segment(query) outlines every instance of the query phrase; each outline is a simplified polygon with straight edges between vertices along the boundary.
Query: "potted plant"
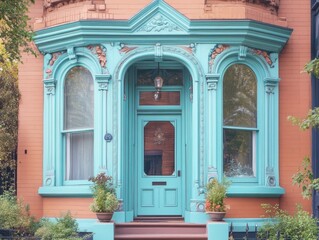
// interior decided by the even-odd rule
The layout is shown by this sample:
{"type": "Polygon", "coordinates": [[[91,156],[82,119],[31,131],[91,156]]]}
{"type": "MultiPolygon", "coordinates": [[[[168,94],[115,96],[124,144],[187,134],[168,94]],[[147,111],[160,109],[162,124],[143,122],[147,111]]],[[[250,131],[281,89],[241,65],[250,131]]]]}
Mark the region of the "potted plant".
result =
{"type": "Polygon", "coordinates": [[[98,218],[100,222],[109,222],[112,218],[114,211],[118,209],[119,205],[119,202],[116,196],[115,190],[112,184],[112,177],[108,176],[104,173],[100,173],[96,177],[92,177],[88,180],[94,183],[93,184],[91,188],[91,189],[93,193],[93,202],[90,206],[91,211],[95,212],[97,217],[98,218]]]}
{"type": "Polygon", "coordinates": [[[209,214],[212,221],[221,221],[224,217],[226,213],[228,206],[225,205],[224,200],[225,200],[227,196],[226,197],[227,188],[229,187],[230,183],[230,182],[225,179],[224,178],[222,182],[220,182],[215,178],[214,178],[209,181],[207,185],[206,200],[205,205],[206,213],[208,213],[209,214]]]}

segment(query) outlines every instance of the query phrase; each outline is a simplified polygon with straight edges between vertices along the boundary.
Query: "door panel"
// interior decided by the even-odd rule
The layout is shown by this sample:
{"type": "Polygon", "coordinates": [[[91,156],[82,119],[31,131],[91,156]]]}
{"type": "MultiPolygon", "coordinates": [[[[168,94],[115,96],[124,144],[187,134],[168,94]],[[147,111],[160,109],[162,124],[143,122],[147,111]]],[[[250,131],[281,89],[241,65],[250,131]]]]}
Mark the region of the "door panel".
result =
{"type": "Polygon", "coordinates": [[[181,170],[181,136],[180,115],[169,116],[157,115],[140,115],[138,118],[138,127],[137,131],[138,141],[138,157],[137,161],[138,191],[137,197],[138,215],[181,215],[181,179],[177,173],[181,170]]]}

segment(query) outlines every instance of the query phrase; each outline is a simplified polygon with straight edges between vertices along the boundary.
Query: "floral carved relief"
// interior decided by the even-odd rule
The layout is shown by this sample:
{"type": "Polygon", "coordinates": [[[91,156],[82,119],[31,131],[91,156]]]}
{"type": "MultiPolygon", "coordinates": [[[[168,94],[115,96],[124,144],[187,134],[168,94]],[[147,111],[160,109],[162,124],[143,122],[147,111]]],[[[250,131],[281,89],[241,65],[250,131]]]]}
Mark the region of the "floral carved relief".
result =
{"type": "Polygon", "coordinates": [[[218,44],[212,49],[211,50],[209,54],[209,64],[210,68],[212,67],[217,56],[230,47],[229,45],[219,44],[218,44]]]}
{"type": "Polygon", "coordinates": [[[174,23],[170,21],[162,15],[160,14],[158,14],[155,16],[148,22],[139,29],[138,28],[138,32],[144,31],[147,32],[159,32],[166,31],[170,32],[181,31],[181,28],[180,28],[174,23]]]}
{"type": "Polygon", "coordinates": [[[264,58],[267,63],[271,68],[274,67],[273,62],[273,60],[271,58],[269,53],[268,52],[257,49],[252,49],[252,53],[256,55],[258,55],[264,58]]]}
{"type": "Polygon", "coordinates": [[[93,46],[91,45],[87,47],[92,53],[96,55],[99,61],[100,65],[102,68],[106,68],[107,59],[106,54],[106,48],[103,47],[98,45],[97,46],[93,46]]]}
{"type": "Polygon", "coordinates": [[[52,74],[52,68],[54,64],[59,57],[59,56],[63,54],[63,52],[55,52],[57,53],[48,54],[49,58],[45,69],[46,79],[50,78],[52,74]]]}
{"type": "Polygon", "coordinates": [[[137,48],[138,47],[129,46],[122,44],[120,44],[120,48],[119,51],[121,54],[125,54],[137,48]]]}

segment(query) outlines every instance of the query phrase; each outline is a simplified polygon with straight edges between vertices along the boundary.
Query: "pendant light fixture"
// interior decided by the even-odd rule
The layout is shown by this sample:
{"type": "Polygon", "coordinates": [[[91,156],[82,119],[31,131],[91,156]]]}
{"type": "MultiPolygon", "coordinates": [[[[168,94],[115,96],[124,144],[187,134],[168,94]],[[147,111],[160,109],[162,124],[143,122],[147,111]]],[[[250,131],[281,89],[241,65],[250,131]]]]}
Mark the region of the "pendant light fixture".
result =
{"type": "Polygon", "coordinates": [[[157,101],[160,99],[160,91],[163,85],[164,80],[163,79],[160,75],[159,63],[158,61],[157,71],[157,75],[154,79],[154,85],[156,92],[155,90],[154,96],[154,100],[157,101]]]}

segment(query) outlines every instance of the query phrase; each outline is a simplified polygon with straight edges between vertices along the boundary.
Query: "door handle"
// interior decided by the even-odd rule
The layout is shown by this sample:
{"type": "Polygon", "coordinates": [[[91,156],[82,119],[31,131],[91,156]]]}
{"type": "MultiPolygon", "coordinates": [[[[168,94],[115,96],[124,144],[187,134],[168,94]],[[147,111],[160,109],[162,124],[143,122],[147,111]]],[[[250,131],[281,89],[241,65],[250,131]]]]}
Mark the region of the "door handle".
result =
{"type": "Polygon", "coordinates": [[[182,171],[178,170],[177,175],[179,178],[181,176],[181,172],[182,171]]]}

